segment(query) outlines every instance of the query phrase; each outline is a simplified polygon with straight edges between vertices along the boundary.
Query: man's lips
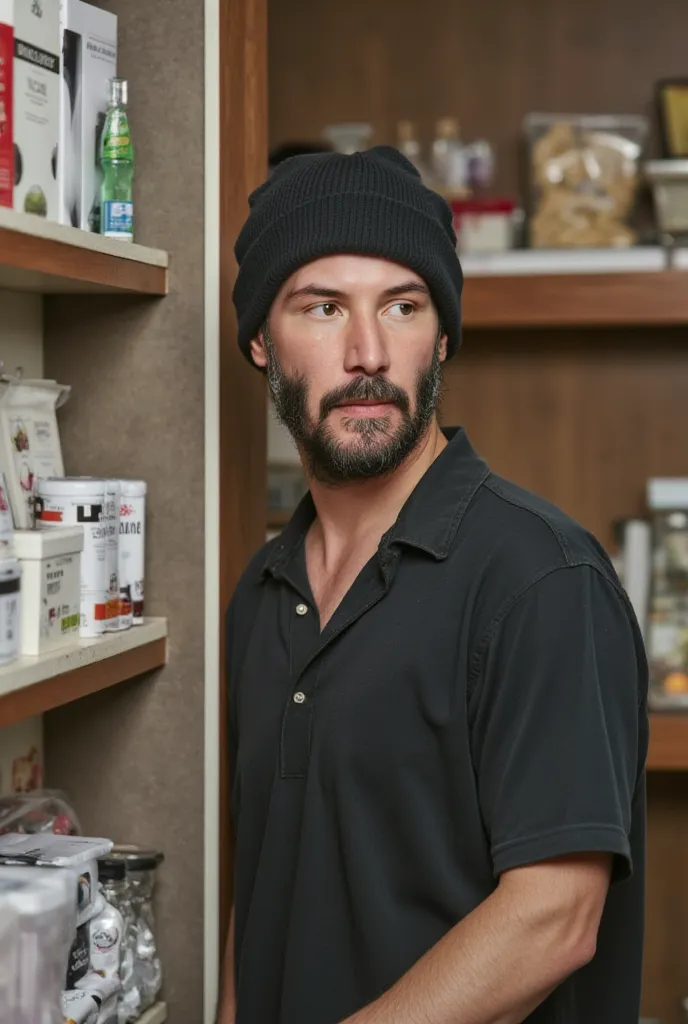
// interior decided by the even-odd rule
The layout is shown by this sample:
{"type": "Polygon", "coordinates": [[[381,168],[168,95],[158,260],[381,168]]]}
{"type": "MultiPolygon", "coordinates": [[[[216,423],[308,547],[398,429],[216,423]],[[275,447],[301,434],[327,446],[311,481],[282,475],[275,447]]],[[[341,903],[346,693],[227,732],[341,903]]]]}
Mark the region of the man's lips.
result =
{"type": "Polygon", "coordinates": [[[357,401],[347,401],[339,404],[334,408],[340,410],[349,415],[360,416],[371,416],[369,417],[384,415],[393,407],[394,403],[377,400],[359,400],[357,401]]]}

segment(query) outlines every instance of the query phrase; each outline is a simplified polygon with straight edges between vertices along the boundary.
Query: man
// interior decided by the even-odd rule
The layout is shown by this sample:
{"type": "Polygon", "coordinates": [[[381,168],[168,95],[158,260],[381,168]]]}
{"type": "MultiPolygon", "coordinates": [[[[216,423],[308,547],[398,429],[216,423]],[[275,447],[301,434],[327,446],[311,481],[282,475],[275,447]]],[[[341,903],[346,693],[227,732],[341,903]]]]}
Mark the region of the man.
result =
{"type": "Polygon", "coordinates": [[[236,833],[235,897],[219,1021],[228,1024],[637,1024],[639,1009],[643,913],[647,669],[637,623],[606,555],[591,535],[556,508],[492,473],[461,430],[440,430],[436,416],[442,363],[459,348],[461,279],[449,209],[395,150],[378,148],[351,156],[328,154],[287,160],[251,198],[251,213],[237,241],[239,343],[249,359],[266,373],[276,409],[299,448],[311,490],[282,534],[256,556],[237,588],[227,619],[233,817],[236,833]]]}

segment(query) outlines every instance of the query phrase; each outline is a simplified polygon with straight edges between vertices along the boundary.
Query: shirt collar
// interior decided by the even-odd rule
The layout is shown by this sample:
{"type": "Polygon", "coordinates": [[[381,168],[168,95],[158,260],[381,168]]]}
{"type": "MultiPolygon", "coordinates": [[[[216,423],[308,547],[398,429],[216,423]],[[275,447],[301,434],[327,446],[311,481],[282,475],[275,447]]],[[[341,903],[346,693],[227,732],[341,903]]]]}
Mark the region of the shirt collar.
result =
{"type": "MultiPolygon", "coordinates": [[[[379,550],[382,556],[394,545],[414,547],[427,553],[438,560],[446,557],[464,514],[474,495],[490,473],[489,465],[475,452],[463,427],[442,428],[449,443],[423,476],[402,508],[395,523],[382,538],[379,550]]],[[[316,515],[316,509],[309,491],[301,501],[276,544],[270,550],[263,569],[263,574],[276,574],[290,559],[302,542],[316,515]]]]}

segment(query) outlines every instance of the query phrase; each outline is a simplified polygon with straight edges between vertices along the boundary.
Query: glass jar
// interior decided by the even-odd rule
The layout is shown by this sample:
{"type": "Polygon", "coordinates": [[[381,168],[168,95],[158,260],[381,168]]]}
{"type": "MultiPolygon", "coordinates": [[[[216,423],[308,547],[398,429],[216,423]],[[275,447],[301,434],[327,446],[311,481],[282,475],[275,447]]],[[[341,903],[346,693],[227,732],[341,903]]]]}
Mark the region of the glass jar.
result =
{"type": "Polygon", "coordinates": [[[157,868],[164,858],[160,852],[125,846],[118,846],[113,849],[111,858],[124,861],[134,920],[135,944],[135,972],[140,999],[139,1013],[145,1010],[155,1003],[162,985],[162,968],[157,947],[154,908],[154,893],[157,868]]]}

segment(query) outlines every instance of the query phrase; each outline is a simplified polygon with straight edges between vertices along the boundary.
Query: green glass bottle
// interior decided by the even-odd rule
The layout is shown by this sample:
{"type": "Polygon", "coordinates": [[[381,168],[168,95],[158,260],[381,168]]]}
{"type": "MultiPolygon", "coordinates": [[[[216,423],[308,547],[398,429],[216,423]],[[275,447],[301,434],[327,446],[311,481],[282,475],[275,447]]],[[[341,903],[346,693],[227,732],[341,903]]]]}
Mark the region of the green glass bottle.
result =
{"type": "Polygon", "coordinates": [[[127,113],[127,80],[111,79],[111,95],[102,136],[101,151],[101,168],[102,172],[100,229],[103,236],[124,241],[133,241],[133,191],[134,155],[127,113]]]}

